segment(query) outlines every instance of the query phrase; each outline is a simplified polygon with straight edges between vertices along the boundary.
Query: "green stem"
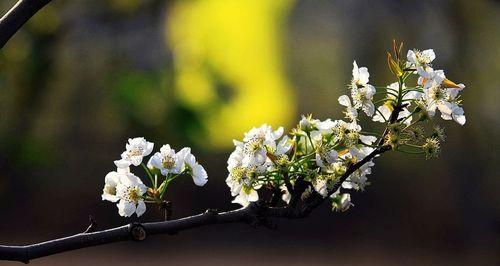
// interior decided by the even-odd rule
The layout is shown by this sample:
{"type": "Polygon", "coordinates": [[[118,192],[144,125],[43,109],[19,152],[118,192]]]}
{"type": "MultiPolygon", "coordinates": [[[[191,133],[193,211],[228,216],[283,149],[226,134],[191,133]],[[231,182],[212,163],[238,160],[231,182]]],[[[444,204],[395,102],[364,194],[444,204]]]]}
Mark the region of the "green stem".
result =
{"type": "Polygon", "coordinates": [[[141,163],[141,167],[142,166],[144,170],[147,174],[150,180],[152,185],[153,185],[156,190],[157,187],[155,181],[150,171],[147,166],[143,163],[141,163]]]}

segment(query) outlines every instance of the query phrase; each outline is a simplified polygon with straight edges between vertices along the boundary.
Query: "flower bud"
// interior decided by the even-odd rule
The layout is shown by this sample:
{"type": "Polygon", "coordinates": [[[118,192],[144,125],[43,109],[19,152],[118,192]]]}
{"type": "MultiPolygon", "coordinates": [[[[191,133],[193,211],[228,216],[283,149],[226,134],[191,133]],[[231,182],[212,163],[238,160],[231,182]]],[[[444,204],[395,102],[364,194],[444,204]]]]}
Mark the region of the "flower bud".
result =
{"type": "Polygon", "coordinates": [[[398,63],[393,59],[391,54],[389,53],[387,53],[387,60],[390,71],[397,77],[399,78],[400,77],[403,75],[403,72],[398,63]]]}

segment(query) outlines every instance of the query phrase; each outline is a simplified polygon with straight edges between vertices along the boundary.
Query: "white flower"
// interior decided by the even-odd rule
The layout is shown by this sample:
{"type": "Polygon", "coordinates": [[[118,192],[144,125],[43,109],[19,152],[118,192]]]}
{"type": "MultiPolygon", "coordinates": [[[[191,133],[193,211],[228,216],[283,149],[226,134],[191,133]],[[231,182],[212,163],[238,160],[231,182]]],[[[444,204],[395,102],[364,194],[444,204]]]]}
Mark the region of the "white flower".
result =
{"type": "Polygon", "coordinates": [[[280,156],[285,154],[291,149],[292,145],[292,144],[289,140],[288,136],[284,136],[278,143],[276,146],[275,151],[271,152],[276,156],[280,156]]]}
{"type": "Polygon", "coordinates": [[[257,192],[255,189],[251,188],[249,189],[241,189],[241,191],[240,192],[232,202],[232,203],[236,203],[241,205],[244,207],[250,204],[250,202],[254,202],[258,201],[259,197],[257,192]]]}
{"type": "Polygon", "coordinates": [[[389,103],[385,103],[377,108],[377,112],[375,114],[372,118],[373,121],[378,122],[384,123],[388,122],[391,114],[394,108],[391,103],[387,102],[389,103]]]}
{"type": "Polygon", "coordinates": [[[148,156],[152,152],[154,145],[153,143],[147,141],[141,137],[130,139],[126,145],[126,151],[122,153],[121,158],[125,161],[135,166],[137,166],[141,164],[144,156],[148,156]]]}
{"type": "MultiPolygon", "coordinates": [[[[390,116],[394,108],[391,102],[387,102],[377,108],[378,110],[372,118],[373,121],[378,122],[385,123],[390,120],[390,116]]],[[[403,97],[403,101],[416,100],[421,99],[422,93],[415,91],[411,91],[406,93],[403,97]]],[[[400,111],[398,115],[398,119],[402,119],[410,115],[409,109],[405,107],[400,111]]],[[[396,82],[387,86],[388,88],[388,92],[395,90],[398,91],[399,89],[399,84],[396,82]]],[[[411,124],[412,118],[411,116],[403,122],[407,125],[411,124]]],[[[393,95],[388,93],[387,96],[390,99],[394,99],[397,98],[393,95]]],[[[405,83],[402,86],[402,90],[406,89],[405,83]]]]}
{"type": "Polygon", "coordinates": [[[134,213],[139,217],[145,212],[146,208],[143,198],[143,196],[146,192],[147,188],[138,177],[130,173],[125,174],[121,174],[120,177],[119,182],[116,188],[116,195],[120,200],[117,205],[120,216],[129,217],[134,213]]]}
{"type": "Polygon", "coordinates": [[[351,96],[353,100],[354,106],[357,109],[361,108],[365,113],[366,115],[371,117],[374,113],[375,107],[374,109],[374,105],[372,101],[376,91],[374,87],[370,85],[365,86],[367,87],[357,88],[353,88],[351,91],[351,96]]]}
{"type": "Polygon", "coordinates": [[[333,128],[335,127],[335,122],[330,119],[327,119],[323,121],[319,121],[316,125],[316,128],[323,134],[329,134],[333,132],[333,128]]]}
{"type": "MultiPolygon", "coordinates": [[[[350,85],[351,89],[351,96],[353,100],[353,104],[354,108],[359,109],[361,108],[367,115],[371,117],[374,112],[374,106],[372,102],[373,97],[376,92],[375,87],[369,84],[369,73],[367,68],[365,67],[358,68],[355,60],[353,63],[353,71],[352,69],[353,78],[350,85]]],[[[339,100],[340,103],[340,97],[339,100]]]]}
{"type": "Polygon", "coordinates": [[[122,173],[121,173],[113,171],[108,173],[105,177],[105,184],[103,189],[102,200],[106,200],[112,202],[117,202],[120,198],[116,195],[117,191],[117,187],[120,181],[120,176],[124,174],[122,173]]]}
{"type": "Polygon", "coordinates": [[[434,78],[429,80],[421,81],[424,86],[424,93],[422,97],[423,102],[426,104],[426,109],[430,116],[435,116],[436,109],[440,111],[441,117],[445,120],[454,120],[461,125],[465,124],[466,121],[463,110],[459,103],[458,94],[465,86],[462,84],[456,85],[459,87],[446,88],[444,84],[445,77],[441,70],[440,74],[434,76],[434,78]]]}
{"type": "Polygon", "coordinates": [[[441,85],[442,83],[446,78],[446,77],[443,70],[435,70],[431,68],[428,68],[428,72],[425,73],[427,73],[424,78],[424,76],[420,76],[417,82],[417,83],[425,89],[426,88],[437,85],[441,85]]]}
{"type": "Polygon", "coordinates": [[[353,107],[351,103],[350,99],[347,95],[343,95],[338,98],[338,101],[341,105],[346,107],[346,112],[345,110],[346,117],[352,121],[355,121],[357,118],[358,114],[356,108],[353,107]]]}
{"type": "Polygon", "coordinates": [[[456,122],[461,125],[463,125],[466,123],[466,119],[465,117],[463,108],[458,105],[459,104],[453,103],[449,103],[448,102],[450,111],[446,113],[441,113],[441,117],[445,120],[449,120],[453,119],[456,122]]]}
{"type": "Polygon", "coordinates": [[[301,119],[299,122],[299,128],[304,131],[309,131],[315,128],[317,124],[317,123],[321,122],[317,119],[313,119],[311,114],[306,116],[302,114],[301,119]]]}
{"type": "Polygon", "coordinates": [[[363,144],[371,145],[378,139],[374,136],[369,136],[360,134],[359,137],[359,138],[363,144]]]}
{"type": "Polygon", "coordinates": [[[363,87],[367,85],[369,81],[369,76],[370,76],[367,68],[363,67],[359,68],[355,60],[353,63],[352,75],[353,77],[351,82],[351,86],[354,87],[363,87]]]}
{"type": "MultiPolygon", "coordinates": [[[[228,169],[229,173],[226,179],[226,183],[230,189],[231,195],[236,197],[233,201],[233,203],[237,203],[243,206],[249,205],[249,202],[256,201],[258,200],[258,194],[255,190],[260,188],[262,186],[258,185],[254,186],[254,178],[258,177],[257,167],[253,166],[249,167],[244,167],[242,164],[243,157],[245,156],[243,150],[241,146],[237,145],[235,150],[229,157],[228,162],[228,169]]],[[[266,170],[261,168],[258,170],[262,172],[266,170]]]]}
{"type": "Polygon", "coordinates": [[[334,210],[345,211],[349,209],[349,208],[354,205],[352,204],[350,194],[346,193],[341,194],[337,193],[333,195],[332,196],[332,207],[334,210]]]}
{"type": "Polygon", "coordinates": [[[170,145],[166,144],[161,147],[160,152],[156,152],[150,159],[148,163],[148,168],[156,168],[160,170],[161,174],[166,176],[170,173],[177,174],[181,173],[183,164],[184,163],[180,157],[180,154],[176,154],[174,149],[171,148],[170,145]]]}
{"type": "Polygon", "coordinates": [[[283,127],[278,128],[276,131],[273,131],[271,126],[265,124],[258,128],[252,128],[249,132],[245,133],[245,136],[242,142],[237,141],[233,141],[235,145],[241,147],[243,151],[244,155],[242,161],[243,166],[247,167],[251,167],[255,166],[258,167],[268,163],[267,152],[268,149],[272,151],[276,149],[276,140],[280,138],[283,134],[283,127]]]}
{"type": "Polygon", "coordinates": [[[425,78],[429,78],[432,71],[431,63],[435,58],[435,54],[433,50],[432,49],[428,49],[423,51],[413,50],[409,50],[407,54],[407,60],[410,62],[411,66],[416,68],[417,73],[421,76],[425,78]]]}
{"type": "Polygon", "coordinates": [[[203,186],[207,183],[208,179],[208,177],[207,173],[203,167],[197,162],[195,157],[191,153],[191,152],[190,148],[184,148],[180,151],[179,151],[178,155],[180,159],[184,164],[184,169],[192,176],[194,183],[198,186],[203,186]]]}
{"type": "MultiPolygon", "coordinates": [[[[367,183],[367,175],[371,173],[371,167],[374,166],[373,160],[371,160],[361,166],[342,183],[342,187],[346,189],[352,189],[359,190],[359,189],[363,190],[367,183]]],[[[348,159],[350,162],[355,163],[361,160],[373,151],[373,148],[364,146],[360,148],[355,148],[353,147],[349,149],[349,153],[345,154],[344,157],[348,159]]]]}
{"type": "Polygon", "coordinates": [[[314,190],[323,197],[325,197],[328,195],[328,191],[327,180],[318,177],[314,180],[313,184],[314,190]]]}

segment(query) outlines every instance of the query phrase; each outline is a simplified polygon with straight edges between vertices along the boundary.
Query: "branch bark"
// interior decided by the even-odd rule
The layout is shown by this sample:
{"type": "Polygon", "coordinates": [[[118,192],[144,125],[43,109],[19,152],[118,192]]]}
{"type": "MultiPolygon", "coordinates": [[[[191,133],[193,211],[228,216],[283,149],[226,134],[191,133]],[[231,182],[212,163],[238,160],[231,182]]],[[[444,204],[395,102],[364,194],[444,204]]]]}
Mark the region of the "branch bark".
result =
{"type": "Polygon", "coordinates": [[[19,0],[0,20],[0,48],[1,50],[4,46],[17,31],[32,17],[40,10],[52,0],[19,0]]]}
{"type": "Polygon", "coordinates": [[[231,211],[219,213],[214,210],[208,210],[204,213],[171,221],[143,223],[133,223],[105,230],[92,232],[86,232],[66,237],[35,244],[23,246],[10,246],[0,245],[0,260],[7,260],[28,263],[30,260],[55,254],[87,247],[128,240],[139,241],[146,239],[148,235],[165,234],[174,234],[181,231],[212,224],[243,223],[256,224],[262,222],[263,217],[279,216],[281,212],[263,206],[259,204],[252,204],[247,207],[231,211]]]}

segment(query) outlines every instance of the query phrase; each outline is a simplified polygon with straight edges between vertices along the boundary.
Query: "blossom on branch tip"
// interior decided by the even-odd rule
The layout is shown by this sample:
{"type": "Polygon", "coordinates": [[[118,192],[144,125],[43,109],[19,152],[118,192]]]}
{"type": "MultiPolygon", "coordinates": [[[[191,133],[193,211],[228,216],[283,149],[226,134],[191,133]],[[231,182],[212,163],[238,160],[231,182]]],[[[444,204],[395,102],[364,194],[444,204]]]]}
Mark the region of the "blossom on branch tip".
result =
{"type": "Polygon", "coordinates": [[[121,157],[124,161],[136,166],[140,165],[142,163],[143,157],[147,156],[153,151],[154,144],[145,140],[145,139],[141,137],[136,137],[138,138],[129,139],[126,145],[126,151],[122,153],[121,157]]]}
{"type": "Polygon", "coordinates": [[[153,168],[159,169],[162,175],[166,176],[170,173],[177,174],[181,173],[184,161],[180,153],[176,154],[174,149],[173,149],[167,144],[160,148],[160,152],[156,152],[150,159],[148,163],[148,167],[152,169],[153,168]]]}

